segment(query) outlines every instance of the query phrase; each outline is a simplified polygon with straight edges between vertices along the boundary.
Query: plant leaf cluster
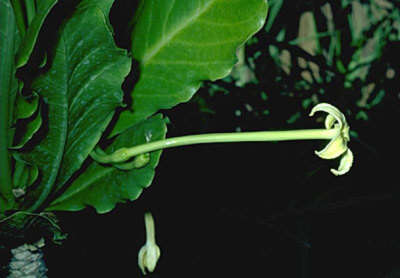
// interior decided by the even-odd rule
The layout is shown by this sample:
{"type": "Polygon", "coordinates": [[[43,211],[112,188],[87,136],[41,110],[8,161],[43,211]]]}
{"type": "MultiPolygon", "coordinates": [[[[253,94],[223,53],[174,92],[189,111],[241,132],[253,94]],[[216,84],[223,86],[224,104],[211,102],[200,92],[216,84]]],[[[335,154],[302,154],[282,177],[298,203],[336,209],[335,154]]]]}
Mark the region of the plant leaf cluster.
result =
{"type": "Polygon", "coordinates": [[[165,138],[166,123],[159,110],[171,108],[190,99],[199,88],[202,81],[219,79],[228,75],[236,61],[235,50],[262,27],[265,21],[268,7],[265,0],[177,0],[173,1],[161,0],[140,1],[136,9],[131,11],[132,29],[130,33],[131,46],[127,49],[120,48],[115,41],[120,29],[114,29],[109,18],[114,0],[92,0],[70,1],[1,0],[0,26],[2,67],[0,73],[1,83],[0,178],[0,216],[17,211],[36,212],[62,210],[76,211],[92,205],[100,214],[112,210],[117,203],[137,199],[143,189],[151,184],[162,151],[151,152],[148,163],[138,168],[121,169],[113,165],[99,164],[89,158],[89,154],[97,146],[101,146],[107,152],[165,138]],[[134,75],[134,82],[126,77],[134,75]]]}

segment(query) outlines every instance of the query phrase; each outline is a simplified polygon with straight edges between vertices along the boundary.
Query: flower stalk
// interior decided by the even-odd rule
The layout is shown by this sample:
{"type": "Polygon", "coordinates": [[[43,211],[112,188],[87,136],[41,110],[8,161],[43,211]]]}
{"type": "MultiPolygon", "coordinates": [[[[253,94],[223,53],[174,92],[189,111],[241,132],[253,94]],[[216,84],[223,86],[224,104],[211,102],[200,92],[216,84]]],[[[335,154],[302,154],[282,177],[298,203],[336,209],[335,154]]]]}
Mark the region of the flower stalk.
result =
{"type": "MultiPolygon", "coordinates": [[[[211,143],[248,142],[288,141],[291,140],[331,140],[323,150],[314,152],[320,157],[324,159],[333,159],[343,155],[343,157],[338,170],[331,170],[334,175],[341,175],[349,170],[353,161],[353,156],[351,152],[347,147],[347,143],[349,140],[349,128],[344,116],[338,109],[331,105],[326,103],[321,103],[313,108],[309,116],[311,116],[320,111],[327,112],[328,115],[325,121],[325,129],[288,130],[286,131],[265,131],[247,132],[225,133],[216,133],[184,136],[164,139],[127,148],[120,148],[111,154],[107,154],[98,148],[91,153],[91,157],[99,163],[112,164],[121,169],[125,169],[140,168],[133,166],[132,162],[124,163],[134,157],[137,159],[142,155],[155,151],[163,149],[187,145],[211,143]]],[[[141,167],[145,165],[142,162],[141,167]]]]}
{"type": "Polygon", "coordinates": [[[322,139],[329,140],[333,138],[337,133],[334,129],[330,130],[322,129],[313,129],[309,130],[274,131],[266,131],[226,133],[215,133],[196,135],[191,135],[164,139],[128,148],[122,148],[109,155],[100,155],[98,150],[91,154],[92,158],[101,163],[117,163],[124,162],[135,156],[146,153],[162,149],[196,144],[215,143],[244,142],[259,142],[276,141],[299,140],[309,140],[322,139]]]}

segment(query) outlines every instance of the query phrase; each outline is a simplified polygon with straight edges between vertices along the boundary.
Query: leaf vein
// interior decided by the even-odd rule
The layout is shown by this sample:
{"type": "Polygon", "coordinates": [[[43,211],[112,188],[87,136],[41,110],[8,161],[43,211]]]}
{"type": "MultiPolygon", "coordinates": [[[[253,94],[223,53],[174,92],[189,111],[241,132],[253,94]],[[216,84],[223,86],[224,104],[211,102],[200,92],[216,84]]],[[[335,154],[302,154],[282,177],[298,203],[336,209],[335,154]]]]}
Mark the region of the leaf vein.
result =
{"type": "Polygon", "coordinates": [[[118,63],[119,63],[119,60],[114,60],[114,61],[103,67],[97,73],[92,75],[89,80],[87,80],[82,87],[78,90],[73,99],[70,106],[70,111],[72,111],[77,101],[80,97],[80,96],[84,91],[92,82],[97,80],[98,76],[99,77],[107,70],[118,63]]]}
{"type": "Polygon", "coordinates": [[[203,61],[199,61],[179,60],[158,60],[153,62],[152,61],[151,65],[183,65],[202,66],[206,66],[216,64],[232,63],[232,60],[223,60],[203,61]]]}
{"type": "Polygon", "coordinates": [[[191,16],[189,16],[187,20],[185,20],[165,37],[162,39],[148,50],[143,57],[141,62],[143,66],[144,65],[148,64],[151,59],[166,45],[178,34],[188,26],[191,24],[203,14],[214,4],[215,0],[211,1],[201,9],[197,9],[195,13],[191,16]]]}
{"type": "Polygon", "coordinates": [[[208,25],[224,27],[232,27],[248,23],[249,22],[254,21],[254,18],[252,17],[250,17],[244,20],[233,22],[225,23],[221,23],[219,22],[202,19],[198,19],[198,22],[201,23],[208,25]]]}
{"type": "Polygon", "coordinates": [[[166,31],[166,27],[168,23],[170,15],[176,2],[176,0],[172,0],[174,1],[170,4],[170,7],[168,11],[167,12],[163,26],[162,31],[163,29],[162,33],[163,38],[166,31]]]}
{"type": "Polygon", "coordinates": [[[196,42],[181,40],[175,40],[174,39],[173,44],[187,45],[190,46],[201,47],[205,47],[209,46],[209,47],[227,44],[234,44],[239,42],[243,40],[234,39],[236,40],[215,41],[206,43],[202,42],[196,42]]]}

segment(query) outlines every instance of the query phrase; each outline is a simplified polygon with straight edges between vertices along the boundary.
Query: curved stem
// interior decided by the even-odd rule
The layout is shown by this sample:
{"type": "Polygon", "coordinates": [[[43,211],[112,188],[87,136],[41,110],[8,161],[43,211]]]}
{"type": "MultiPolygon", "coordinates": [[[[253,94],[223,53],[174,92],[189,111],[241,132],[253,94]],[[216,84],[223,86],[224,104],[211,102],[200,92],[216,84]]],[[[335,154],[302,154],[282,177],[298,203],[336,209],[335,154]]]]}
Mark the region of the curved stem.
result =
{"type": "Polygon", "coordinates": [[[245,142],[256,142],[277,141],[300,140],[331,139],[338,135],[338,129],[311,129],[309,130],[272,131],[224,133],[216,133],[196,135],[192,135],[165,139],[144,144],[128,148],[122,148],[109,155],[95,151],[91,153],[93,159],[101,163],[118,163],[126,161],[131,158],[138,155],[162,149],[180,146],[197,144],[212,143],[245,142]]]}

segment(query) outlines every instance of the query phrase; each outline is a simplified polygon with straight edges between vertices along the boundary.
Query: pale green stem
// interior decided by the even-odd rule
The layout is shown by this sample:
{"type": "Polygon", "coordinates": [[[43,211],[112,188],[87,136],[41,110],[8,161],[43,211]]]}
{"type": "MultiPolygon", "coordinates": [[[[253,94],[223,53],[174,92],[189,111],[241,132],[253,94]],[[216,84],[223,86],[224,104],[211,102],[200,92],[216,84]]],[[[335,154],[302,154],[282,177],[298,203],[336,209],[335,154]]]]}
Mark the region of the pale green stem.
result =
{"type": "Polygon", "coordinates": [[[329,140],[338,135],[338,129],[310,129],[308,130],[273,131],[244,132],[228,133],[216,133],[197,135],[191,135],[166,139],[152,142],[128,148],[122,148],[109,155],[95,151],[91,153],[93,159],[101,163],[118,163],[126,161],[135,156],[146,153],[162,149],[180,146],[209,143],[247,142],[285,141],[292,140],[313,140],[324,139],[329,140]]]}
{"type": "Polygon", "coordinates": [[[146,236],[146,244],[155,244],[155,233],[154,220],[151,214],[152,213],[146,212],[144,216],[145,220],[146,236]]]}

